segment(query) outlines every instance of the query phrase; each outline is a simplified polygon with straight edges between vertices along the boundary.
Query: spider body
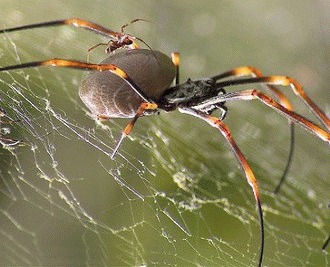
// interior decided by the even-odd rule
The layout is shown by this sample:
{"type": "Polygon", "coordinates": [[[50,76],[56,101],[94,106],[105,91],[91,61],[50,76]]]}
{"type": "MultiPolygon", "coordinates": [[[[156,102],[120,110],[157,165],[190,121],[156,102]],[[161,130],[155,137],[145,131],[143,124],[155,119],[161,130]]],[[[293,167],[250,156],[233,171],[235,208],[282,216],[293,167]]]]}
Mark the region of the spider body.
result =
{"type": "Polygon", "coordinates": [[[133,118],[136,114],[138,109],[142,103],[146,101],[153,102],[158,102],[165,91],[169,88],[175,77],[176,71],[175,67],[170,58],[161,52],[147,49],[119,49],[109,54],[111,55],[99,64],[112,64],[125,71],[130,78],[138,85],[145,99],[141,98],[130,86],[127,82],[116,75],[110,72],[105,71],[99,72],[94,71],[88,74],[81,84],[79,90],[79,96],[85,104],[97,118],[105,119],[110,118],[133,118]]]}
{"type": "Polygon", "coordinates": [[[194,81],[189,78],[185,83],[172,87],[165,91],[158,106],[165,110],[172,110],[176,108],[185,107],[193,107],[207,114],[210,114],[214,111],[218,109],[222,111],[221,119],[224,119],[227,109],[225,106],[225,100],[218,99],[218,95],[219,96],[226,93],[225,89],[220,87],[216,87],[216,80],[211,78],[207,78],[194,81]],[[215,98],[218,100],[212,103],[208,99],[215,98]]]}
{"type": "MultiPolygon", "coordinates": [[[[300,84],[296,80],[286,76],[263,76],[259,70],[250,66],[237,67],[209,78],[194,81],[190,80],[182,84],[178,83],[178,74],[179,58],[177,53],[172,54],[172,63],[169,57],[160,52],[152,50],[139,49],[134,40],[142,40],[123,33],[124,24],[120,32],[115,32],[95,23],[79,19],[62,20],[40,23],[8,29],[0,30],[0,33],[51,26],[68,25],[84,28],[109,37],[110,39],[107,51],[110,55],[107,59],[98,64],[89,63],[75,60],[59,59],[51,59],[20,64],[0,68],[0,72],[26,68],[47,66],[71,68],[92,71],[83,81],[79,89],[79,94],[82,100],[95,116],[100,119],[119,118],[133,118],[125,128],[117,145],[113,150],[111,157],[115,155],[125,137],[130,134],[134,125],[138,118],[161,109],[167,111],[178,110],[183,113],[199,118],[218,130],[225,138],[239,162],[245,177],[253,192],[259,217],[260,227],[260,246],[258,266],[262,266],[265,239],[263,213],[257,180],[250,165],[233,138],[229,128],[223,121],[226,114],[226,108],[224,104],[228,101],[258,100],[283,116],[289,119],[293,134],[293,123],[298,124],[330,145],[330,120],[327,116],[308,96],[300,84]],[[277,89],[278,85],[288,87],[304,102],[309,110],[313,112],[326,129],[324,129],[293,111],[293,106],[283,92],[277,89]],[[262,84],[271,93],[272,97],[265,93],[254,89],[231,92],[227,93],[224,88],[237,85],[249,85],[252,84],[262,84]],[[223,112],[218,119],[211,114],[216,110],[223,112]],[[169,87],[174,79],[176,86],[169,87]],[[243,79],[242,76],[251,76],[243,79]]],[[[284,178],[289,165],[289,161],[282,178],[284,178]]],[[[293,139],[291,139],[291,151],[293,151],[293,139]]],[[[104,44],[100,43],[92,48],[104,44]]]]}

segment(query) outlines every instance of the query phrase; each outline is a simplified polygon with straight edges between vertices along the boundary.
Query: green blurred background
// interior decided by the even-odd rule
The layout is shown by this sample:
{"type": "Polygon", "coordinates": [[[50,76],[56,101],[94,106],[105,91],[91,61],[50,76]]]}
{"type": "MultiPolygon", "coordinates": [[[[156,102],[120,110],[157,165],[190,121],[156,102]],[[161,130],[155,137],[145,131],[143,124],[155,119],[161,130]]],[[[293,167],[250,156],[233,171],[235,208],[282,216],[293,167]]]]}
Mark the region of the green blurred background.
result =
{"type": "MultiPolygon", "coordinates": [[[[130,139],[125,142],[119,155],[114,161],[107,156],[127,121],[123,120],[110,121],[103,126],[90,119],[76,92],[84,73],[80,71],[51,68],[0,73],[0,100],[10,117],[22,121],[12,126],[11,135],[32,144],[10,151],[1,149],[0,154],[0,232],[1,236],[0,265],[152,265],[253,266],[257,264],[259,244],[259,225],[253,195],[229,147],[214,129],[202,122],[177,112],[139,119],[130,139]]],[[[259,68],[266,74],[282,74],[294,77],[303,85],[309,95],[325,112],[330,113],[329,73],[330,51],[330,1],[135,1],[87,0],[43,1],[0,0],[0,28],[10,27],[63,18],[78,17],[96,22],[117,31],[122,25],[136,18],[142,18],[153,22],[138,22],[126,28],[127,32],[142,39],[153,48],[168,54],[173,51],[181,52],[181,81],[211,76],[236,66],[251,65],[259,68]]],[[[329,232],[329,146],[297,126],[296,147],[292,167],[288,179],[279,195],[274,197],[273,191],[283,171],[288,153],[289,131],[287,120],[257,102],[228,103],[229,112],[226,120],[236,141],[247,157],[259,181],[265,216],[266,244],[264,266],[329,266],[330,257],[320,249],[329,232]]],[[[72,27],[61,27],[9,33],[0,36],[0,66],[58,57],[100,62],[105,56],[102,49],[95,49],[89,56],[86,49],[104,40],[90,32],[72,27]]],[[[288,88],[284,88],[298,112],[316,121],[299,99],[298,100],[288,88]]]]}

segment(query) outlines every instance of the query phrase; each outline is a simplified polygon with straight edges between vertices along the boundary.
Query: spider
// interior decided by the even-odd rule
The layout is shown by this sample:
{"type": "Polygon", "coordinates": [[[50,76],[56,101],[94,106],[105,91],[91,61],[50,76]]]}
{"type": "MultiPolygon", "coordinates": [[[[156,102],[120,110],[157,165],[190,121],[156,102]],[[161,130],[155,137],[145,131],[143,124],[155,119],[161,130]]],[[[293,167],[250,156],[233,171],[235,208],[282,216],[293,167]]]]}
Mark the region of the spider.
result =
{"type": "Polygon", "coordinates": [[[0,33],[51,26],[68,25],[85,28],[110,38],[106,51],[110,56],[100,63],[96,64],[57,58],[14,65],[0,68],[0,72],[34,67],[49,66],[71,68],[92,71],[82,82],[79,89],[80,98],[96,118],[102,120],[107,120],[111,118],[132,118],[124,130],[111,155],[112,159],[116,154],[125,137],[130,134],[137,120],[143,116],[154,114],[160,110],[169,112],[175,110],[201,119],[217,129],[226,139],[237,158],[247,181],[252,189],[258,211],[260,226],[260,246],[258,262],[258,266],[262,266],[265,239],[263,213],[257,180],[247,160],[234,140],[228,127],[223,121],[227,113],[225,103],[229,101],[252,100],[256,99],[289,119],[291,123],[299,124],[325,142],[330,143],[330,120],[323,112],[307,95],[300,84],[295,79],[285,76],[263,76],[260,70],[250,66],[239,67],[212,77],[193,81],[189,79],[184,83],[179,84],[179,53],[172,53],[172,58],[156,50],[140,48],[134,40],[141,40],[123,32],[123,26],[120,33],[113,31],[95,23],[76,18],[39,23],[2,30],[0,33]],[[310,110],[316,115],[327,130],[321,128],[312,122],[294,112],[291,104],[285,95],[276,88],[277,85],[284,86],[290,86],[295,94],[300,97],[310,110]],[[276,100],[264,93],[255,89],[230,92],[226,92],[225,88],[230,86],[247,84],[264,84],[274,95],[276,100]],[[211,114],[216,110],[220,110],[220,116],[216,117],[211,114]],[[253,76],[244,79],[240,76],[253,76]],[[174,80],[175,85],[171,86],[174,80]]]}

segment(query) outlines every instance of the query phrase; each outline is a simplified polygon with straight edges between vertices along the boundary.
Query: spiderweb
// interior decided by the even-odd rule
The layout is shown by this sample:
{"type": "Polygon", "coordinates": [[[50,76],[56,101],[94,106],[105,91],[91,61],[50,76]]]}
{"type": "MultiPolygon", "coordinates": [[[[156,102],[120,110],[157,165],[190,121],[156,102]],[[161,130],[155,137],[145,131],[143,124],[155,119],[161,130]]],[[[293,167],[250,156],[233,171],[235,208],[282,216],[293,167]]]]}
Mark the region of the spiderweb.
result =
{"type": "MultiPolygon", "coordinates": [[[[118,156],[112,161],[109,156],[127,120],[114,120],[103,124],[93,121],[78,97],[77,89],[84,72],[51,68],[0,73],[0,106],[7,111],[7,120],[19,121],[10,126],[10,137],[24,141],[25,145],[0,149],[0,232],[1,238],[0,265],[146,265],[255,266],[258,260],[259,238],[259,222],[252,193],[241,172],[234,156],[218,133],[200,121],[175,112],[140,119],[131,136],[124,144],[118,156]]],[[[289,131],[285,120],[257,103],[232,103],[227,121],[236,140],[246,155],[259,180],[265,218],[266,244],[264,266],[330,266],[329,254],[320,250],[329,232],[329,149],[325,144],[297,127],[297,144],[292,169],[280,194],[276,197],[273,192],[285,164],[289,131]]],[[[95,38],[84,32],[63,28],[55,30],[42,30],[24,37],[22,33],[1,36],[1,66],[56,56],[85,60],[86,46],[74,40],[83,40],[88,44],[95,44],[95,38]],[[68,43],[73,44],[66,50],[59,51],[53,47],[65,47],[68,43]],[[31,46],[31,41],[39,44],[31,46]]],[[[90,61],[99,61],[105,56],[96,50],[91,56],[90,61]]],[[[187,62],[201,62],[199,57],[187,56],[187,62]]],[[[298,110],[310,117],[303,107],[298,110]]],[[[325,109],[329,109],[329,103],[325,102],[325,109]]],[[[325,98],[330,94],[321,91],[325,98]]]]}

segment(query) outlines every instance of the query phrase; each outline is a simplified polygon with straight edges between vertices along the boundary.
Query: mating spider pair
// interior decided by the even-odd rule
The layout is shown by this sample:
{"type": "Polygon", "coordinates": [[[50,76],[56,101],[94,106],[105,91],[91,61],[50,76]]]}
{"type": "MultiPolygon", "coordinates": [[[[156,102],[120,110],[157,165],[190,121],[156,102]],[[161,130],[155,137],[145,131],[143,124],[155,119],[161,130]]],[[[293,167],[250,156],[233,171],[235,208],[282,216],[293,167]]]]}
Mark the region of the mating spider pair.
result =
{"type": "MultiPolygon", "coordinates": [[[[172,53],[172,59],[160,52],[150,49],[140,49],[136,42],[142,40],[123,32],[124,25],[119,33],[94,23],[76,18],[34,24],[2,30],[1,33],[51,26],[70,25],[87,29],[110,38],[106,51],[109,53],[109,57],[100,63],[96,64],[57,58],[20,64],[0,68],[0,71],[5,71],[35,67],[49,66],[91,70],[90,74],[84,79],[79,89],[80,98],[96,118],[104,120],[112,118],[132,118],[124,130],[111,156],[114,157],[125,137],[130,134],[135,123],[139,117],[152,114],[159,110],[171,111],[176,110],[199,118],[218,129],[228,142],[237,158],[248,182],[252,188],[257,205],[260,223],[260,233],[261,237],[258,265],[262,264],[264,248],[264,226],[263,213],[257,180],[249,164],[233,138],[228,127],[223,121],[227,112],[225,105],[226,101],[252,100],[256,99],[289,119],[291,124],[295,123],[300,125],[324,141],[330,144],[330,120],[307,95],[299,83],[290,77],[282,76],[263,76],[259,70],[250,66],[238,67],[210,78],[194,81],[190,80],[179,85],[179,53],[172,53]],[[294,92],[320,120],[320,121],[328,130],[324,130],[315,124],[294,112],[291,104],[287,97],[274,86],[290,86],[294,92]],[[275,100],[259,90],[244,90],[227,93],[224,88],[235,85],[244,85],[246,84],[263,84],[275,96],[275,100]],[[214,110],[220,110],[221,114],[219,118],[212,116],[214,110]],[[243,76],[251,76],[247,78],[237,78],[243,76]],[[170,87],[174,80],[175,86],[170,87]]],[[[104,45],[103,42],[93,47],[104,45]]]]}

